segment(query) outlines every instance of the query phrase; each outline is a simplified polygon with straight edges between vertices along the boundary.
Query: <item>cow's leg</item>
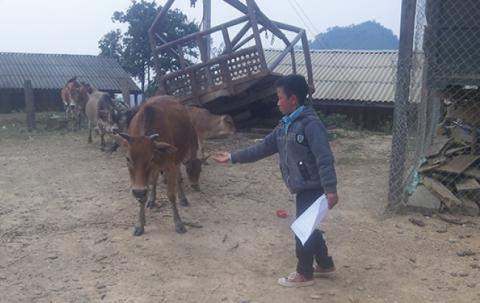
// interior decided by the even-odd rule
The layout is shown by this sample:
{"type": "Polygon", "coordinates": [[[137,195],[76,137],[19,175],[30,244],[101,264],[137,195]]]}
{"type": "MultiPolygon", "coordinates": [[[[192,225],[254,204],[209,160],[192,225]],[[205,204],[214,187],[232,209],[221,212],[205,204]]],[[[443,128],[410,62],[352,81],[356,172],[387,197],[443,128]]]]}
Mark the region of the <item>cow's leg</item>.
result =
{"type": "Polygon", "coordinates": [[[199,137],[198,139],[198,152],[200,155],[200,159],[203,159],[204,157],[203,141],[203,139],[202,141],[199,137]]]}
{"type": "Polygon", "coordinates": [[[101,151],[104,151],[105,149],[105,140],[104,135],[105,137],[105,133],[102,129],[100,132],[101,145],[100,147],[101,151]]]}
{"type": "Polygon", "coordinates": [[[89,121],[88,125],[89,129],[88,143],[92,143],[92,125],[89,121]]]}
{"type": "Polygon", "coordinates": [[[189,203],[184,191],[183,180],[181,172],[181,167],[179,164],[177,167],[177,189],[178,197],[180,201],[180,205],[185,206],[189,206],[189,203]]]}
{"type": "Polygon", "coordinates": [[[150,209],[154,208],[156,205],[156,191],[157,183],[159,175],[159,170],[158,172],[151,174],[153,175],[151,180],[150,182],[150,186],[148,194],[147,202],[146,207],[150,209]]]}
{"type": "Polygon", "coordinates": [[[177,170],[174,166],[163,172],[168,174],[167,179],[167,193],[169,201],[170,201],[173,213],[173,218],[175,226],[176,233],[186,233],[186,228],[179,215],[178,210],[176,204],[176,196],[177,170]]]}
{"type": "Polygon", "coordinates": [[[110,148],[109,151],[111,153],[116,152],[117,150],[120,146],[118,142],[114,142],[110,148]]]}
{"type": "Polygon", "coordinates": [[[68,121],[68,108],[69,108],[67,104],[64,103],[65,118],[66,121],[68,121]]]}
{"type": "Polygon", "coordinates": [[[144,232],[144,227],[146,223],[145,212],[145,202],[140,202],[139,200],[139,210],[138,221],[136,225],[135,226],[133,234],[135,236],[141,236],[144,232]]]}

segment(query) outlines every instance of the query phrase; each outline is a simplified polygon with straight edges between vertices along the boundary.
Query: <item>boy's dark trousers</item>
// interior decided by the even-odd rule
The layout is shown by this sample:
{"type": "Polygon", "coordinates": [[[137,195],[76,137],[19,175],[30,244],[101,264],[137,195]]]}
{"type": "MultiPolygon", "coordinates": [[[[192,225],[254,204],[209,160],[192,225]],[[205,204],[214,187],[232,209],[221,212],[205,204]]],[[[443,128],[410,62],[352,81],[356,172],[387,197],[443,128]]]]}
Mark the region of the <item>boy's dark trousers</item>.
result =
{"type": "MultiPolygon", "coordinates": [[[[298,260],[297,267],[297,272],[303,275],[307,278],[313,277],[313,260],[315,260],[320,267],[325,268],[333,267],[333,262],[332,258],[328,256],[328,249],[320,231],[316,228],[312,234],[304,245],[301,242],[297,237],[295,237],[296,243],[296,255],[298,260]]],[[[297,218],[323,194],[323,189],[314,189],[312,190],[305,190],[296,194],[296,216],[297,218]]]]}

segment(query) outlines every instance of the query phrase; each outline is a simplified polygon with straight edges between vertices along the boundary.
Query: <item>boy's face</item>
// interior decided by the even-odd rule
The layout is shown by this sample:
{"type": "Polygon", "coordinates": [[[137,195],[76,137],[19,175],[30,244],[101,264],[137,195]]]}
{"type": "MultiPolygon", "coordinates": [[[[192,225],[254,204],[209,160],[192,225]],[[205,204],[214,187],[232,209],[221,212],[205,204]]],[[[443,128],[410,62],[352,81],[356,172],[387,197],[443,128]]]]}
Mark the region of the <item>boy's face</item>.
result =
{"type": "Polygon", "coordinates": [[[286,95],[282,87],[278,87],[276,90],[277,96],[278,97],[277,106],[278,106],[283,115],[291,113],[297,108],[298,104],[298,100],[297,96],[293,95],[289,97],[286,95]]]}

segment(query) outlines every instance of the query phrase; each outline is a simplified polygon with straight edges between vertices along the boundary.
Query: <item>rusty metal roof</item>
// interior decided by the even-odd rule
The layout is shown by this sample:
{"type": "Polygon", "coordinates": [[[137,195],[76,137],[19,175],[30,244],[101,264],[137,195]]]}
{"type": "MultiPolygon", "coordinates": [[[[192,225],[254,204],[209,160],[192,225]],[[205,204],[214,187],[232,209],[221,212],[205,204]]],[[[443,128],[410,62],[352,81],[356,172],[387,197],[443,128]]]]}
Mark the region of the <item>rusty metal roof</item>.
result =
{"type": "Polygon", "coordinates": [[[129,86],[131,92],[140,92],[139,88],[124,69],[113,59],[104,57],[88,55],[41,54],[25,53],[12,53],[0,52],[0,89],[4,88],[17,89],[23,88],[24,80],[31,80],[34,89],[59,89],[63,87],[68,80],[74,76],[77,76],[78,80],[86,82],[101,90],[112,91],[121,91],[121,79],[127,79],[129,86]]]}
{"type": "MultiPolygon", "coordinates": [[[[397,63],[397,50],[373,51],[341,50],[310,50],[312,63],[313,75],[315,87],[314,99],[327,101],[336,100],[367,102],[380,102],[393,103],[394,101],[396,67],[397,63]]],[[[292,68],[291,59],[288,54],[281,63],[274,71],[283,74],[288,74],[292,73],[292,68]]],[[[301,51],[295,51],[295,59],[297,67],[297,73],[306,76],[305,61],[301,51]]],[[[281,52],[281,50],[265,50],[265,56],[268,64],[274,60],[281,52]]]]}

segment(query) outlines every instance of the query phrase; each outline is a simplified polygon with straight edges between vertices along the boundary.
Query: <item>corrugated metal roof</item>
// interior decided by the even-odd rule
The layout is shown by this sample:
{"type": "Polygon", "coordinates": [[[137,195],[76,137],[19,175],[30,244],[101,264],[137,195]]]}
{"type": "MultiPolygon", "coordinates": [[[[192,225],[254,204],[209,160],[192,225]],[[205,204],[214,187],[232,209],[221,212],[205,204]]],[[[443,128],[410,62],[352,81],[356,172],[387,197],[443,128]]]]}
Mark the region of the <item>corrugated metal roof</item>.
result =
{"type": "MultiPolygon", "coordinates": [[[[377,51],[335,50],[311,50],[311,56],[314,82],[316,90],[313,97],[318,100],[341,100],[371,102],[394,102],[396,66],[397,62],[397,51],[393,50],[377,51]]],[[[295,58],[297,69],[297,73],[307,76],[303,51],[295,51],[295,58]]],[[[287,55],[277,68],[273,71],[283,74],[288,74],[292,73],[292,67],[290,55],[287,55]]],[[[280,50],[265,50],[265,57],[268,64],[276,59],[282,51],[280,50]]]]}
{"type": "Polygon", "coordinates": [[[113,59],[99,56],[83,55],[45,54],[19,53],[10,53],[0,52],[0,88],[7,88],[16,89],[23,88],[24,80],[28,79],[32,81],[33,88],[40,89],[59,89],[63,87],[68,80],[74,76],[77,76],[78,80],[86,82],[101,90],[121,91],[121,79],[128,79],[130,91],[135,92],[140,92],[139,88],[133,81],[126,71],[113,59]]]}

